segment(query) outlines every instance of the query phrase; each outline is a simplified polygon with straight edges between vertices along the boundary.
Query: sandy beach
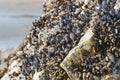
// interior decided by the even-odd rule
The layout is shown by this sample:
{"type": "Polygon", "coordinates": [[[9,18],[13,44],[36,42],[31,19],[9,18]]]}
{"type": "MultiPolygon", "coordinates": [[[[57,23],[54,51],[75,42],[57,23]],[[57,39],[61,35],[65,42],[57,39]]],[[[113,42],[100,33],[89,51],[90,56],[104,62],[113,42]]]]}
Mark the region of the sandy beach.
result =
{"type": "Polygon", "coordinates": [[[16,0],[0,0],[0,50],[4,50],[9,48],[13,48],[20,44],[24,39],[30,29],[31,25],[32,27],[32,22],[36,19],[37,19],[43,14],[42,9],[42,1],[40,0],[18,0],[20,1],[16,0]]]}

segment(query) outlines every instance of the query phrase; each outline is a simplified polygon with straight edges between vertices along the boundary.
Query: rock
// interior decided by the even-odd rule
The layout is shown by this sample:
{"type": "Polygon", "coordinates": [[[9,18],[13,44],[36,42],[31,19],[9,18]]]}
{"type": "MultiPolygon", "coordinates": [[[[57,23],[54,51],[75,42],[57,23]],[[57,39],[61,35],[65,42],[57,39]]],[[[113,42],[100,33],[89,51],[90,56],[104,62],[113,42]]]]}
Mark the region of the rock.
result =
{"type": "Polygon", "coordinates": [[[93,33],[91,28],[87,30],[83,37],[80,40],[78,44],[78,46],[74,47],[65,58],[60,65],[66,71],[70,78],[73,80],[75,79],[79,79],[77,77],[76,78],[74,74],[72,74],[71,72],[69,72],[69,70],[67,69],[68,66],[71,67],[72,64],[78,64],[78,61],[84,60],[82,60],[87,58],[87,56],[90,56],[91,54],[89,51],[90,51],[91,47],[94,45],[95,45],[94,41],[92,41],[93,35],[95,34],[93,33]],[[84,54],[87,54],[86,58],[83,57],[84,54]],[[89,52],[88,54],[84,52],[87,52],[87,51],[89,52]]]}
{"type": "Polygon", "coordinates": [[[22,65],[20,61],[21,60],[14,60],[9,66],[7,69],[6,73],[4,75],[1,79],[2,80],[8,80],[13,79],[17,79],[18,77],[19,76],[16,76],[20,74],[20,70],[21,71],[19,66],[21,66],[22,65]],[[16,75],[14,74],[18,74],[16,75]]]}
{"type": "Polygon", "coordinates": [[[118,68],[119,64],[116,64],[117,62],[120,58],[120,51],[119,47],[120,43],[119,41],[120,39],[119,34],[120,30],[119,25],[120,27],[119,21],[120,23],[119,12],[119,0],[97,0],[61,0],[46,0],[46,1],[43,6],[44,6],[44,10],[45,14],[43,14],[40,18],[40,19],[34,21],[31,29],[24,41],[21,45],[14,49],[6,51],[1,52],[5,54],[0,54],[0,64],[1,62],[0,69],[0,74],[1,80],[39,80],[37,79],[43,80],[41,79],[50,80],[70,80],[68,79],[77,80],[95,80],[106,79],[110,78],[111,74],[116,76],[119,77],[119,72],[118,68]],[[104,76],[108,78],[103,78],[104,76]],[[98,9],[94,8],[98,7],[98,9]]]}

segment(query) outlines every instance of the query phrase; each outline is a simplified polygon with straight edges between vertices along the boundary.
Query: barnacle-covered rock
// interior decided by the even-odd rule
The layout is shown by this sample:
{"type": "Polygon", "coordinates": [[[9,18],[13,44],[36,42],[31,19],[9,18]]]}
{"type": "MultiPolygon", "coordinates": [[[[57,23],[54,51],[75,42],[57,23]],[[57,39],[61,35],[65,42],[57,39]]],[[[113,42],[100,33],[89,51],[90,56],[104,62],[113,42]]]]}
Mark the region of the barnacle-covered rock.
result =
{"type": "Polygon", "coordinates": [[[18,67],[22,65],[20,60],[19,59],[17,60],[13,60],[13,61],[9,66],[6,72],[8,72],[0,79],[3,80],[10,80],[11,78],[16,79],[17,79],[16,76],[18,76],[21,72],[20,67],[18,67]]]}
{"type": "Polygon", "coordinates": [[[35,73],[33,77],[33,80],[49,80],[49,72],[44,70],[45,71],[35,72],[35,73]]]}
{"type": "Polygon", "coordinates": [[[120,78],[120,60],[118,61],[117,61],[113,69],[113,73],[111,74],[106,75],[102,76],[102,78],[100,79],[105,80],[119,80],[120,78]]]}
{"type": "Polygon", "coordinates": [[[82,0],[84,1],[78,0],[46,0],[46,1],[43,5],[45,14],[40,17],[40,19],[34,21],[31,29],[23,43],[21,47],[15,51],[13,55],[5,59],[6,64],[5,68],[2,68],[0,72],[0,76],[2,80],[8,80],[12,79],[23,80],[35,80],[39,79],[44,80],[42,79],[49,80],[76,80],[74,79],[81,80],[95,80],[108,79],[110,74],[114,75],[115,74],[119,75],[117,71],[117,62],[120,58],[120,40],[120,19],[119,14],[120,16],[119,5],[119,0],[82,0]],[[105,78],[102,77],[105,76],[105,78]]]}
{"type": "Polygon", "coordinates": [[[72,67],[72,65],[75,65],[79,63],[80,62],[77,62],[81,60],[82,62],[84,58],[85,59],[90,56],[92,56],[92,54],[94,53],[90,52],[92,48],[95,44],[94,39],[93,41],[93,37],[94,33],[93,33],[91,28],[89,29],[88,29],[84,35],[80,40],[77,46],[72,49],[65,58],[60,65],[61,65],[61,66],[67,73],[72,80],[75,80],[80,79],[78,77],[74,75],[68,67],[72,67]]]}

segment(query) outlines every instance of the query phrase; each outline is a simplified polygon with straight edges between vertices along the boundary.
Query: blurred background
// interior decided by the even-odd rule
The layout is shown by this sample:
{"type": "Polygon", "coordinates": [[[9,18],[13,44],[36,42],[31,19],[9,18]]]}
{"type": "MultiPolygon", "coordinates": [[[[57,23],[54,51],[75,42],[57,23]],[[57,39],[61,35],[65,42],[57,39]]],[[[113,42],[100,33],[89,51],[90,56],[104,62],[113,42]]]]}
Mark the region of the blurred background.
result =
{"type": "Polygon", "coordinates": [[[39,19],[39,15],[40,16],[43,14],[42,9],[43,9],[42,4],[42,0],[0,0],[0,50],[4,50],[9,48],[13,48],[17,46],[23,41],[26,36],[32,25],[32,23],[35,19],[39,19]]]}

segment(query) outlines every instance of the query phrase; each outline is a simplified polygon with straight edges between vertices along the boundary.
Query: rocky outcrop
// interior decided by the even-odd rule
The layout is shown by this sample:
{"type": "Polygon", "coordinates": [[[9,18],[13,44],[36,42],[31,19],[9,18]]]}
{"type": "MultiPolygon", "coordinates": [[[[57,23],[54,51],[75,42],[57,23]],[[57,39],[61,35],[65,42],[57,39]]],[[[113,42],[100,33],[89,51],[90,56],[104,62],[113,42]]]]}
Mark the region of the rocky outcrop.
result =
{"type": "Polygon", "coordinates": [[[43,5],[45,14],[41,16],[39,20],[35,20],[31,29],[23,43],[20,47],[12,51],[10,55],[4,57],[2,56],[4,59],[0,60],[7,66],[1,68],[0,72],[0,76],[1,80],[56,80],[70,80],[68,79],[75,80],[103,80],[111,78],[118,79],[120,78],[119,73],[119,69],[120,49],[119,51],[120,44],[119,39],[120,41],[120,26],[119,7],[115,7],[120,4],[118,4],[119,0],[97,0],[99,1],[89,0],[82,1],[78,0],[47,0],[43,5]]]}

